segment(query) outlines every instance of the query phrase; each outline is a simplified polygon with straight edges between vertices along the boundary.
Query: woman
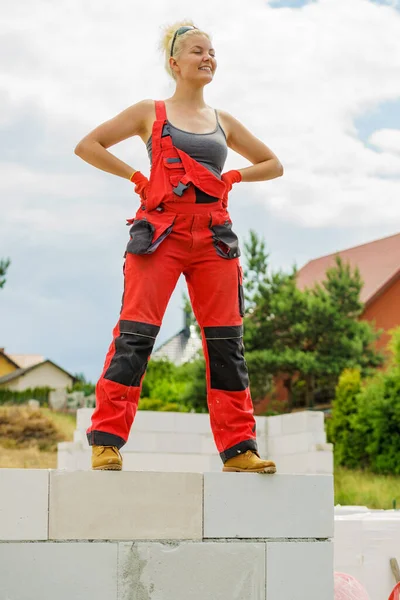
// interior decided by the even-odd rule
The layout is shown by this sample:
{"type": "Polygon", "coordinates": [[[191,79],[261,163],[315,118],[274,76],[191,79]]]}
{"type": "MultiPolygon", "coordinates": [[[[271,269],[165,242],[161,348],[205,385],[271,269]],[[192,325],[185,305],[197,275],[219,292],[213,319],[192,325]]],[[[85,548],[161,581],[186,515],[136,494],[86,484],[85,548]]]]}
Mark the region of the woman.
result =
{"type": "Polygon", "coordinates": [[[119,449],[126,443],[136,412],[143,378],[169,299],[182,272],[185,276],[194,312],[202,331],[203,347],[207,369],[207,389],[211,428],[225,471],[275,473],[275,463],[260,458],[257,448],[255,422],[242,341],[244,310],[240,253],[227,208],[228,192],[239,182],[268,180],[283,175],[283,168],[274,153],[227,112],[214,110],[206,104],[203,95],[204,87],[213,80],[218,65],[209,35],[186,21],[165,29],[162,44],[165,54],[165,67],[176,83],[175,93],[165,101],[144,100],[133,105],[89,133],[76,147],[75,153],[87,162],[103,170],[132,181],[141,200],[141,206],[131,221],[130,238],[126,248],[124,270],[124,293],[119,321],[115,327],[102,374],[96,386],[96,406],[87,435],[92,451],[92,469],[122,470],[122,459],[119,449]],[[147,147],[151,163],[151,180],[107,151],[109,147],[135,134],[140,136],[147,147]],[[228,147],[247,158],[254,166],[222,173],[228,147]]]}

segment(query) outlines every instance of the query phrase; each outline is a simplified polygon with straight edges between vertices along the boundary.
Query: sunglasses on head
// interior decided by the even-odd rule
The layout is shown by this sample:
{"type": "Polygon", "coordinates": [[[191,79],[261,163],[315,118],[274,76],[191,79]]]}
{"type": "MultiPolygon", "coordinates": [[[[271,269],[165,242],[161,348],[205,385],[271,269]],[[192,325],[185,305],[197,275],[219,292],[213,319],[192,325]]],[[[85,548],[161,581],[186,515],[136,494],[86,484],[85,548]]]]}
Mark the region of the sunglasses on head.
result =
{"type": "Polygon", "coordinates": [[[171,47],[171,51],[170,56],[171,58],[173,55],[173,51],[175,43],[177,37],[192,29],[197,29],[196,27],[192,26],[183,26],[179,28],[178,28],[175,33],[173,39],[171,47]]]}

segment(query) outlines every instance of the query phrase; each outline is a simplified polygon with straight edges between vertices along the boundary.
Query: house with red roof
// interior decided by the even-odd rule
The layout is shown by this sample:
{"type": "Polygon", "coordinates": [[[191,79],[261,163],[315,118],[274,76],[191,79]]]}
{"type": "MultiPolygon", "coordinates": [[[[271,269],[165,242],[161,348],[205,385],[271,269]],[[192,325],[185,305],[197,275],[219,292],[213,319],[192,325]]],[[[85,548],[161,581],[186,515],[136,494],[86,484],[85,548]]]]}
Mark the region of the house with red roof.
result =
{"type": "MultiPolygon", "coordinates": [[[[400,326],[400,233],[314,259],[305,264],[298,272],[297,283],[299,289],[311,288],[326,279],[326,270],[335,266],[335,259],[338,254],[345,263],[350,263],[353,270],[357,266],[364,284],[359,297],[364,304],[364,310],[360,318],[375,323],[375,328],[385,330],[375,346],[383,351],[390,337],[388,333],[390,329],[400,326]]],[[[277,395],[279,400],[286,401],[287,393],[280,380],[276,380],[277,395]]],[[[258,415],[265,410],[266,402],[262,401],[256,408],[258,415]]]]}

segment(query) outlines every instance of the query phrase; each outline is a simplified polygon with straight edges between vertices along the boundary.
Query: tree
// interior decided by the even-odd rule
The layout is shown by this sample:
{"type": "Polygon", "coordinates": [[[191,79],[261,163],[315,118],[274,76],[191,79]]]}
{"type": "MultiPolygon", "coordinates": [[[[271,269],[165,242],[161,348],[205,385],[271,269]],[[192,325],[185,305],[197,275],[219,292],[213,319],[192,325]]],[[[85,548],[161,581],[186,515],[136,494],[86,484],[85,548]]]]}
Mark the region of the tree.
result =
{"type": "Polygon", "coordinates": [[[290,411],[295,401],[294,388],[307,407],[313,407],[316,395],[325,388],[324,394],[332,399],[338,378],[343,369],[360,367],[363,376],[384,362],[383,355],[375,350],[373,344],[381,332],[375,332],[369,323],[357,320],[364,308],[358,297],[363,284],[358,269],[352,272],[349,265],[344,265],[340,257],[336,257],[336,266],[327,271],[325,281],[311,289],[299,290],[296,283],[297,271],[294,266],[289,274],[280,272],[269,274],[264,244],[254,232],[250,232],[250,242],[245,245],[247,265],[253,266],[246,273],[250,273],[250,289],[248,293],[250,304],[245,320],[245,332],[244,341],[249,365],[253,362],[266,377],[281,375],[288,392],[288,407],[290,411]]]}
{"type": "Polygon", "coordinates": [[[5,259],[7,260],[2,259],[1,261],[0,259],[0,290],[4,285],[6,281],[5,276],[8,268],[10,264],[10,259],[5,259]]]}

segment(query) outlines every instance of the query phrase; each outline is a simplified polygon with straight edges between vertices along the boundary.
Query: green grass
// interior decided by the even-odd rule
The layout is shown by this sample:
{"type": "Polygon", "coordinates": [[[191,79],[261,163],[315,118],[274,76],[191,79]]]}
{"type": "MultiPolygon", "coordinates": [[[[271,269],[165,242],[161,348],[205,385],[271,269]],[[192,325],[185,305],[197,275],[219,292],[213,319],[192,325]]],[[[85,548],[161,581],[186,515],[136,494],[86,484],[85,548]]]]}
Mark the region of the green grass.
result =
{"type": "Polygon", "coordinates": [[[73,441],[74,430],[76,429],[76,415],[67,413],[57,412],[47,408],[42,407],[41,410],[45,415],[53,421],[58,430],[62,433],[65,438],[65,441],[73,441]]]}
{"type": "Polygon", "coordinates": [[[335,491],[335,504],[348,505],[361,505],[376,509],[392,509],[394,500],[399,510],[400,508],[400,476],[390,475],[379,475],[367,472],[349,470],[335,465],[334,481],[335,491]]]}

